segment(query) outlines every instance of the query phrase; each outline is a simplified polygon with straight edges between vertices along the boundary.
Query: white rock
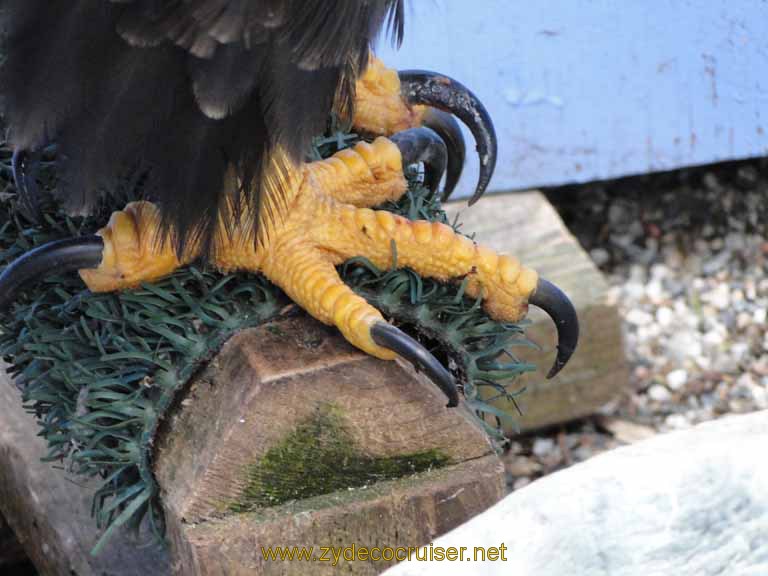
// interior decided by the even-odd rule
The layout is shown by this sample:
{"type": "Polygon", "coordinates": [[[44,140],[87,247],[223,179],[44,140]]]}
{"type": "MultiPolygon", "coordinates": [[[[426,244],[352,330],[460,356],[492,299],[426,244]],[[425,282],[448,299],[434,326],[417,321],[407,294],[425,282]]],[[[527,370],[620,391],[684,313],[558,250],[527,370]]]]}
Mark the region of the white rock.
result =
{"type": "Polygon", "coordinates": [[[758,384],[750,372],[745,372],[737,378],[736,385],[733,390],[736,391],[741,391],[742,394],[751,394],[751,390],[758,384]]]}
{"type": "Polygon", "coordinates": [[[752,322],[752,315],[742,310],[737,316],[736,323],[738,328],[742,330],[748,327],[752,322]]]}
{"type": "Polygon", "coordinates": [[[533,482],[467,523],[434,541],[433,546],[464,548],[472,555],[475,547],[504,547],[505,561],[405,562],[386,572],[387,576],[583,576],[760,576],[768,573],[768,458],[762,457],[768,444],[768,411],[749,415],[726,418],[687,430],[663,435],[599,455],[586,462],[533,482]]]}
{"type": "Polygon", "coordinates": [[[678,299],[673,302],[673,308],[675,313],[680,316],[687,316],[692,314],[688,305],[684,300],[678,299]]]}
{"type": "Polygon", "coordinates": [[[712,365],[711,358],[706,356],[700,356],[695,359],[696,365],[703,370],[710,370],[712,365]]]}
{"type": "Polygon", "coordinates": [[[651,324],[654,320],[652,315],[640,309],[635,308],[629,311],[626,316],[626,321],[631,324],[642,326],[651,324]]]}
{"type": "Polygon", "coordinates": [[[547,438],[536,438],[533,444],[532,449],[533,454],[538,457],[542,457],[552,453],[555,447],[555,443],[553,439],[547,438]]]}
{"type": "Polygon", "coordinates": [[[667,374],[666,380],[668,388],[674,391],[679,391],[684,387],[688,380],[688,372],[684,369],[676,369],[667,374]]]}
{"type": "Polygon", "coordinates": [[[620,442],[630,444],[653,437],[657,434],[656,430],[648,426],[638,424],[634,422],[613,417],[609,417],[601,420],[601,425],[606,429],[620,442]]]}
{"type": "Polygon", "coordinates": [[[701,298],[704,301],[709,303],[718,310],[722,310],[726,308],[730,305],[730,291],[728,285],[725,283],[719,283],[715,289],[702,295],[701,298]]]}
{"type": "Polygon", "coordinates": [[[755,386],[751,391],[754,403],[758,408],[763,410],[768,408],[768,388],[764,385],[762,386],[755,386]]]}
{"type": "Polygon", "coordinates": [[[704,334],[703,339],[704,343],[710,346],[716,347],[721,345],[725,340],[725,335],[721,330],[713,329],[708,331],[704,334]]]}
{"type": "Polygon", "coordinates": [[[671,399],[671,395],[669,390],[665,386],[657,384],[650,387],[648,391],[648,396],[653,400],[659,402],[666,402],[671,399]]]}
{"type": "Polygon", "coordinates": [[[632,264],[630,268],[629,275],[629,281],[631,282],[640,283],[644,284],[646,282],[647,272],[645,267],[641,265],[637,264],[632,264]]]}
{"type": "Polygon", "coordinates": [[[698,338],[698,333],[686,330],[676,332],[670,339],[667,344],[668,352],[671,360],[679,364],[684,362],[687,358],[697,358],[702,355],[703,349],[702,344],[698,338]]]}
{"type": "Polygon", "coordinates": [[[645,284],[643,283],[628,282],[623,286],[623,290],[626,295],[629,301],[639,301],[644,297],[645,293],[645,284]]]}
{"type": "Polygon", "coordinates": [[[602,248],[595,248],[590,251],[590,255],[594,263],[598,266],[602,266],[610,261],[610,255],[608,251],[602,248]]]}
{"type": "Polygon", "coordinates": [[[517,478],[514,482],[513,488],[514,490],[518,490],[523,488],[531,483],[531,479],[527,477],[519,477],[521,478],[517,478]]]}
{"type": "Polygon", "coordinates": [[[672,414],[667,416],[664,423],[667,429],[674,430],[680,430],[685,429],[690,427],[691,425],[689,418],[682,414],[672,414]]]}
{"type": "Polygon", "coordinates": [[[661,326],[666,327],[670,326],[674,319],[674,312],[669,308],[664,306],[659,308],[656,312],[656,320],[661,326]]]}
{"type": "Polygon", "coordinates": [[[661,283],[662,282],[656,281],[651,281],[646,287],[646,294],[648,298],[651,302],[655,304],[659,304],[666,299],[666,295],[661,283]]]}
{"type": "Polygon", "coordinates": [[[732,344],[729,350],[730,355],[737,363],[742,361],[748,356],[749,352],[749,343],[741,341],[737,341],[732,344]]]}
{"type": "Polygon", "coordinates": [[[753,301],[757,299],[757,291],[756,282],[750,278],[746,278],[744,282],[744,288],[748,299],[753,301]]]}
{"type": "Polygon", "coordinates": [[[656,263],[650,266],[650,273],[651,277],[660,280],[669,277],[670,271],[668,267],[662,264],[656,263]]]}

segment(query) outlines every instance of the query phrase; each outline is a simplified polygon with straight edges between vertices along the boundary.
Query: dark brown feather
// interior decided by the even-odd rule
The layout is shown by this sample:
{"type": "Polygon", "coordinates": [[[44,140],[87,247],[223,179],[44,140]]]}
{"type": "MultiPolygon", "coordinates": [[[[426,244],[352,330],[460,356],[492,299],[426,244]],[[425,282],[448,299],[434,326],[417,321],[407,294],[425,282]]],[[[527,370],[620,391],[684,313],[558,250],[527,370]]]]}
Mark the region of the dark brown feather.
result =
{"type": "Polygon", "coordinates": [[[260,206],[259,196],[272,151],[281,146],[295,163],[302,160],[313,135],[321,132],[332,110],[351,112],[355,78],[366,66],[372,41],[387,23],[399,42],[402,32],[403,0],[2,0],[8,27],[7,57],[0,71],[0,86],[14,146],[33,150],[54,139],[59,145],[62,180],[58,190],[70,210],[92,207],[100,194],[115,192],[126,179],[142,180],[146,197],[158,202],[180,250],[193,237],[209,242],[225,198],[224,173],[234,165],[240,184],[235,205],[260,206]]]}

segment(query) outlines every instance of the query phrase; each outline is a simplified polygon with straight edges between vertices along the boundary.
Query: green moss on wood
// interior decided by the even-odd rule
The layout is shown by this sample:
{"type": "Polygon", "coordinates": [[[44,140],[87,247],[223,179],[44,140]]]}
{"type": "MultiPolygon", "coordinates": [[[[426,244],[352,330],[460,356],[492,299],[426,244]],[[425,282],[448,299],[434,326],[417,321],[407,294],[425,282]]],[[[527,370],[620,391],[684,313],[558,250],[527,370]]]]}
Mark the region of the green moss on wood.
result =
{"type": "Polygon", "coordinates": [[[249,480],[240,500],[228,506],[231,512],[244,512],[259,508],[274,506],[293,500],[301,500],[353,488],[359,488],[383,481],[401,478],[421,472],[443,467],[450,463],[450,458],[438,449],[389,457],[375,457],[365,454],[355,443],[350,433],[346,428],[342,411],[331,403],[317,409],[309,419],[299,425],[278,444],[272,448],[256,463],[248,467],[246,473],[249,480]]]}

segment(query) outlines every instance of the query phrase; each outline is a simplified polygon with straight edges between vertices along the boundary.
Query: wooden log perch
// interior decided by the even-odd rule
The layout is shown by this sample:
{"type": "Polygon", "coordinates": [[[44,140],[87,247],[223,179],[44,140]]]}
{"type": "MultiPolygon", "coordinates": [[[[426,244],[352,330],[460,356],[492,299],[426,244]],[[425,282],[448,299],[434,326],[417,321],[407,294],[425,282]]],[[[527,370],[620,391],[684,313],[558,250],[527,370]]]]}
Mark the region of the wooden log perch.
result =
{"type": "MultiPolygon", "coordinates": [[[[448,204],[446,210],[452,220],[458,213],[463,232],[475,234],[475,239],[501,252],[512,254],[557,285],[572,299],[579,316],[581,335],[578,349],[565,369],[552,380],[546,380],[545,375],[555,355],[556,336],[553,324],[541,311],[531,307],[531,325],[526,328],[528,338],[542,346],[540,350],[516,348],[519,358],[538,365],[539,371],[525,375],[521,381],[526,387],[525,393],[517,398],[524,415],[518,416],[516,408],[507,402],[499,402],[500,407],[513,414],[523,431],[546,427],[592,414],[603,405],[617,398],[630,379],[622,340],[621,321],[617,305],[609,300],[607,283],[588,255],[568,230],[554,209],[539,191],[530,191],[488,196],[469,209],[464,201],[448,204]]],[[[510,425],[506,432],[513,434],[517,431],[510,425]]]]}
{"type": "MultiPolygon", "coordinates": [[[[89,553],[99,534],[89,513],[95,486],[39,460],[46,452],[33,418],[22,409],[19,395],[10,382],[0,382],[0,510],[41,574],[167,575],[378,574],[393,562],[357,561],[332,563],[267,560],[261,547],[403,547],[423,545],[487,508],[504,495],[504,472],[488,439],[464,408],[446,409],[443,394],[404,363],[378,361],[352,348],[336,332],[302,315],[237,333],[191,382],[163,423],[154,444],[154,467],[166,514],[170,550],[138,549],[125,537],[115,538],[98,558],[89,553]]],[[[606,301],[606,283],[539,193],[488,198],[462,216],[468,230],[478,230],[478,239],[497,249],[513,253],[567,291],[580,311],[583,337],[579,351],[558,378],[547,383],[542,377],[553,357],[551,322],[541,317],[528,333],[545,347],[541,353],[520,353],[543,369],[527,378],[525,428],[538,427],[586,415],[615,396],[627,380],[617,310],[606,301]]]]}
{"type": "Polygon", "coordinates": [[[176,415],[168,421],[157,445],[156,476],[161,486],[177,574],[189,574],[377,574],[393,563],[355,561],[342,564],[268,561],[262,557],[262,547],[289,546],[419,546],[455,527],[499,500],[504,494],[504,472],[485,434],[462,409],[446,409],[443,394],[408,366],[376,360],[353,349],[336,332],[303,316],[242,332],[227,343],[219,355],[194,382],[176,415]]]}
{"type": "Polygon", "coordinates": [[[155,445],[155,474],[161,488],[170,544],[168,559],[156,548],[138,550],[130,539],[120,534],[95,559],[89,553],[99,534],[88,514],[95,486],[39,460],[45,451],[33,418],[22,410],[19,395],[10,382],[0,382],[0,507],[41,574],[165,575],[296,574],[378,574],[393,562],[343,561],[340,565],[264,560],[261,546],[380,546],[419,546],[459,525],[499,500],[505,493],[504,471],[487,437],[464,409],[447,409],[444,394],[405,364],[378,361],[352,348],[338,333],[303,315],[238,333],[190,384],[170,416],[163,423],[155,445]]]}

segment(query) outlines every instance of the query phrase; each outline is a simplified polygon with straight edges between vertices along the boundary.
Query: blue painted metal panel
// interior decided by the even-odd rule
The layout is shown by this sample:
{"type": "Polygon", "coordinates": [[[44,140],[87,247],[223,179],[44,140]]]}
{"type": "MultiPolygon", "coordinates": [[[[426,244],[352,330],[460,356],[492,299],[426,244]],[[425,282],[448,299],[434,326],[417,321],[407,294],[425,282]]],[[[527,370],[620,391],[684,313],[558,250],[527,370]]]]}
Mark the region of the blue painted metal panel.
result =
{"type": "MultiPolygon", "coordinates": [[[[580,182],[768,154],[768,4],[763,0],[539,0],[524,2],[505,0],[410,0],[405,42],[399,53],[383,42],[378,53],[389,65],[401,68],[427,68],[450,74],[471,87],[486,104],[495,120],[500,142],[500,161],[492,188],[497,190],[580,182]]],[[[469,192],[477,165],[469,166],[462,182],[462,193],[469,192]]]]}

